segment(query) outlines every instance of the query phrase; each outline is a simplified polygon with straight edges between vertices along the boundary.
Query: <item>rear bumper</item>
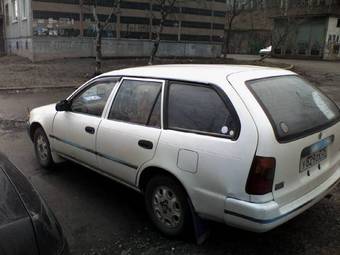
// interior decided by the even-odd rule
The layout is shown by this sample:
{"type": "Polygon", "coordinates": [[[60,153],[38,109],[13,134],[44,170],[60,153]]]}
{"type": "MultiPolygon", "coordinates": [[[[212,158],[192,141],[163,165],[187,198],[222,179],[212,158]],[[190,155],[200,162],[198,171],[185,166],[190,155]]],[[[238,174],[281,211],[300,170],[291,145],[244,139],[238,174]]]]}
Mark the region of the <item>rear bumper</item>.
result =
{"type": "Polygon", "coordinates": [[[231,198],[226,198],[225,202],[224,219],[226,224],[247,230],[257,232],[266,232],[288,221],[309,208],[318,202],[333,190],[340,182],[340,167],[329,179],[310,192],[290,203],[280,207],[279,204],[274,201],[260,204],[258,203],[252,203],[231,198]]]}

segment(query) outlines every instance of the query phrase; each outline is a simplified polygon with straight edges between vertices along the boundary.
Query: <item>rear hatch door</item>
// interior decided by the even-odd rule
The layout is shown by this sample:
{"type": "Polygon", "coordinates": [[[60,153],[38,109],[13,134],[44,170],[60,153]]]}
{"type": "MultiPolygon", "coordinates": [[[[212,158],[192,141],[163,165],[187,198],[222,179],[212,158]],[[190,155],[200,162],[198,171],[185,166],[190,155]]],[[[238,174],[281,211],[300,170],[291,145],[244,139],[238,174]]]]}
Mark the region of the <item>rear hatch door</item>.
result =
{"type": "MultiPolygon", "coordinates": [[[[267,117],[273,130],[273,139],[268,139],[266,144],[259,145],[258,152],[271,156],[276,158],[276,166],[273,191],[273,198],[281,205],[288,203],[309,192],[317,187],[329,178],[336,170],[336,164],[339,159],[340,141],[339,110],[335,103],[317,89],[310,85],[307,81],[296,75],[288,75],[284,76],[271,77],[249,81],[245,83],[260,105],[267,117]]],[[[262,133],[262,137],[266,136],[262,133]]]]}

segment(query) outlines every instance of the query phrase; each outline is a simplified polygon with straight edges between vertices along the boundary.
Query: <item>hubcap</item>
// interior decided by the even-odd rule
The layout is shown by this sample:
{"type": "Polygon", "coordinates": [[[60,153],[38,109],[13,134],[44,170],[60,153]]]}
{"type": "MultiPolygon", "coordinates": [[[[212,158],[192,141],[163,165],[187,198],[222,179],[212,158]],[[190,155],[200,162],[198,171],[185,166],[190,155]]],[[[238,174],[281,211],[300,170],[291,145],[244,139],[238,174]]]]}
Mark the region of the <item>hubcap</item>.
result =
{"type": "Polygon", "coordinates": [[[40,134],[37,140],[37,146],[36,144],[38,153],[40,159],[44,161],[45,160],[47,160],[48,156],[48,145],[46,139],[41,135],[40,134]]]}
{"type": "Polygon", "coordinates": [[[152,204],[154,212],[158,220],[167,227],[172,228],[176,228],[180,223],[183,216],[182,208],[178,199],[174,192],[168,187],[164,186],[160,186],[154,191],[152,199],[152,204]]]}

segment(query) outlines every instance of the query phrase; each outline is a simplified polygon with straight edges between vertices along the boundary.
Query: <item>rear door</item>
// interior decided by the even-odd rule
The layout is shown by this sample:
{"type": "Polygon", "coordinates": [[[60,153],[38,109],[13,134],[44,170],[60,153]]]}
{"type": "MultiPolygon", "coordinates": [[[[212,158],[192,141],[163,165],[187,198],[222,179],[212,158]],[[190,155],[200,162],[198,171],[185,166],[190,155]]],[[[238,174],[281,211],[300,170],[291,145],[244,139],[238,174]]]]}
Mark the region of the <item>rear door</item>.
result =
{"type": "Polygon", "coordinates": [[[161,111],[162,93],[164,84],[164,80],[147,79],[123,78],[107,115],[100,124],[97,136],[97,145],[98,159],[100,168],[108,174],[124,182],[134,185],[138,168],[153,158],[161,132],[161,111]]]}
{"type": "MultiPolygon", "coordinates": [[[[338,107],[328,98],[322,93],[310,85],[304,80],[298,76],[294,75],[282,76],[258,79],[246,82],[248,87],[255,97],[261,106],[267,117],[263,122],[269,122],[275,137],[270,142],[270,133],[267,133],[267,137],[264,143],[260,142],[258,153],[264,156],[273,156],[276,160],[276,166],[273,193],[274,199],[281,204],[285,204],[300,197],[314,189],[329,178],[336,170],[336,164],[339,160],[340,140],[340,130],[338,122],[340,116],[338,107]]],[[[262,137],[264,137],[264,129],[261,129],[262,137]]]]}

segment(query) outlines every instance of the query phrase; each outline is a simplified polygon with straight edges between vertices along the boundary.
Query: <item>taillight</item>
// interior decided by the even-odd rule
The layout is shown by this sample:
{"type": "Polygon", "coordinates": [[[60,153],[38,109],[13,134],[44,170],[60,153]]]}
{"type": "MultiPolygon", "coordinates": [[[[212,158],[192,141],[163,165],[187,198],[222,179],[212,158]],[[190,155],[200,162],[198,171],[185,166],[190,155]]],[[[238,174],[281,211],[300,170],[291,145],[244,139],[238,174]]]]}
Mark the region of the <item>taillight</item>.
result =
{"type": "Polygon", "coordinates": [[[275,158],[255,156],[251,167],[246,186],[246,193],[253,195],[263,195],[272,192],[273,183],[275,171],[275,158]]]}

